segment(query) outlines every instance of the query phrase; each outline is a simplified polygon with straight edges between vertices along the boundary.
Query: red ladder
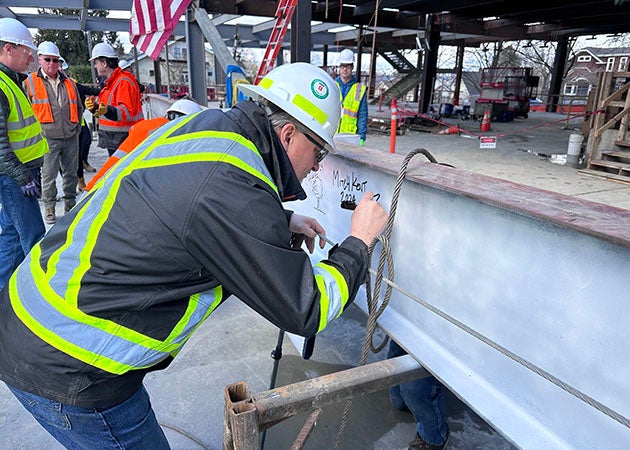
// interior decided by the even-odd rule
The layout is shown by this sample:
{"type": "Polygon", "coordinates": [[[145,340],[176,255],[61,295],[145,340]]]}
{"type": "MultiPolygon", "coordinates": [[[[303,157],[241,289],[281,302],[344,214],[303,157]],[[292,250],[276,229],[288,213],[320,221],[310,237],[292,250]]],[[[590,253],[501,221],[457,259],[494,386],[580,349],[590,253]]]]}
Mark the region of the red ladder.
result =
{"type": "Polygon", "coordinates": [[[283,41],[287,31],[288,25],[290,23],[297,4],[298,0],[280,0],[275,14],[276,20],[266,48],[264,56],[253,84],[257,85],[259,82],[275,65],[278,54],[282,46],[283,41]]]}

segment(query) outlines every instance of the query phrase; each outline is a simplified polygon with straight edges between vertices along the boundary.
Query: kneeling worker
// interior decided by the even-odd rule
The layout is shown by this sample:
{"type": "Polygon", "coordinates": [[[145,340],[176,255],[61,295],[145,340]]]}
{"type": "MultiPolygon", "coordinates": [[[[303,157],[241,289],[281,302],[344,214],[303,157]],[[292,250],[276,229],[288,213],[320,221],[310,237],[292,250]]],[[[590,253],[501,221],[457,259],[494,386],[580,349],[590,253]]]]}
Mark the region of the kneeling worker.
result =
{"type": "Polygon", "coordinates": [[[279,328],[308,338],[321,331],[351,304],[368,271],[368,245],[384,229],[388,213],[366,192],[351,217],[350,235],[323,260],[313,266],[306,252],[290,247],[292,233],[304,234],[310,251],[324,230],[315,219],[285,211],[282,201],[306,198],[300,183],[334,149],[333,136],[340,122],[340,94],[333,79],[321,69],[303,62],[277,67],[256,86],[244,85],[240,88],[256,101],[242,101],[226,112],[210,109],[166,123],[119,163],[34,247],[0,294],[0,378],[49,433],[67,448],[138,448],[165,449],[170,448],[153,412],[142,381],[147,373],[167,367],[194,331],[217,307],[233,294],[279,328]]]}

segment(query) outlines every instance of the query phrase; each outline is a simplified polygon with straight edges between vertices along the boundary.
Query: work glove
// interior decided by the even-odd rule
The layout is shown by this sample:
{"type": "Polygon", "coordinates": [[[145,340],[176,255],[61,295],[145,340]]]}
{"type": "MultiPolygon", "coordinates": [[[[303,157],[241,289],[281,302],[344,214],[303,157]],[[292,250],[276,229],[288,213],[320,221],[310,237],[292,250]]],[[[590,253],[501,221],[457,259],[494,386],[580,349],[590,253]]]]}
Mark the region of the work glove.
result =
{"type": "Polygon", "coordinates": [[[33,180],[23,186],[21,186],[21,189],[24,195],[28,197],[35,197],[39,198],[41,194],[40,184],[38,180],[33,179],[33,180]]]}
{"type": "Polygon", "coordinates": [[[88,109],[92,114],[96,108],[96,104],[93,96],[89,96],[91,97],[86,97],[84,104],[87,110],[88,109]]]}
{"type": "Polygon", "coordinates": [[[365,139],[363,138],[361,138],[359,142],[360,142],[360,147],[364,147],[365,143],[365,139]]]}
{"type": "Polygon", "coordinates": [[[108,111],[108,105],[104,103],[100,103],[97,108],[93,113],[95,117],[99,117],[105,115],[108,111]]]}

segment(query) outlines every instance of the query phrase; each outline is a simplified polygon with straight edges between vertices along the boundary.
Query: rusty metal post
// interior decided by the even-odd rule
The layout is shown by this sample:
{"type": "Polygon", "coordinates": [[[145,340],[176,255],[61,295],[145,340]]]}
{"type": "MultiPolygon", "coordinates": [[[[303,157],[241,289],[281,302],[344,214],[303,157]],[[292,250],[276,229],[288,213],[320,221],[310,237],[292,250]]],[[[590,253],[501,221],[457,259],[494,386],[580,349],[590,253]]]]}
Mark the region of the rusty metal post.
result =
{"type": "Polygon", "coordinates": [[[256,411],[252,404],[252,395],[248,387],[246,382],[239,382],[226,386],[224,397],[225,402],[224,407],[224,426],[222,450],[228,450],[241,449],[246,450],[259,448],[257,419],[255,417],[256,411]],[[252,447],[253,439],[255,433],[255,446],[252,447]]]}
{"type": "MultiPolygon", "coordinates": [[[[295,415],[315,410],[356,396],[363,395],[428,376],[428,372],[423,368],[410,355],[406,355],[358,367],[254,394],[250,393],[246,383],[242,382],[228,385],[225,392],[225,405],[223,450],[258,450],[260,446],[259,441],[261,431],[295,415]]],[[[295,446],[303,445],[314,424],[318,414],[312,414],[298,437],[295,446]]]]}
{"type": "Polygon", "coordinates": [[[349,398],[370,393],[428,376],[428,372],[423,368],[409,354],[397,358],[393,358],[300,382],[259,393],[252,394],[254,404],[258,412],[259,427],[265,428],[267,424],[274,424],[298,414],[327,406],[349,398]]]}

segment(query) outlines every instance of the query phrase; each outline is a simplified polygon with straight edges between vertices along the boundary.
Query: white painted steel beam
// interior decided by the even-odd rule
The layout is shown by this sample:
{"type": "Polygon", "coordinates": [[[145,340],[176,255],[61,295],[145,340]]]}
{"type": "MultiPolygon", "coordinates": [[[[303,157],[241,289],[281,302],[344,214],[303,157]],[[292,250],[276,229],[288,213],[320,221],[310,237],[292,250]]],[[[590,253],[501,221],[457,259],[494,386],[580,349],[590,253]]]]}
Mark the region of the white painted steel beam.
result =
{"type": "MultiPolygon", "coordinates": [[[[391,241],[395,264],[395,281],[408,295],[395,290],[390,305],[378,323],[431,372],[509,439],[523,449],[603,448],[627,448],[630,438],[630,357],[630,297],[627,281],[630,270],[630,211],[624,210],[429,163],[420,154],[411,161],[409,174],[403,185],[391,241]],[[454,321],[449,321],[417,302],[423,300],[454,321]]],[[[339,208],[342,200],[358,200],[367,189],[382,194],[379,201],[388,209],[402,157],[345,145],[340,154],[327,157],[318,173],[310,175],[303,184],[310,198],[287,207],[318,219],[327,231],[327,237],[337,242],[349,233],[351,211],[339,208]]],[[[364,290],[356,303],[366,312],[364,290]]],[[[323,258],[328,248],[315,254],[314,261],[323,258]]],[[[378,258],[376,254],[371,267],[377,268],[378,258]]]]}

